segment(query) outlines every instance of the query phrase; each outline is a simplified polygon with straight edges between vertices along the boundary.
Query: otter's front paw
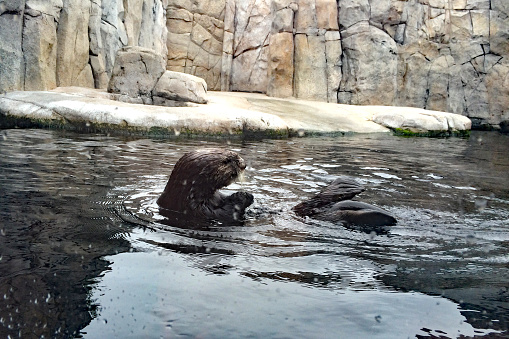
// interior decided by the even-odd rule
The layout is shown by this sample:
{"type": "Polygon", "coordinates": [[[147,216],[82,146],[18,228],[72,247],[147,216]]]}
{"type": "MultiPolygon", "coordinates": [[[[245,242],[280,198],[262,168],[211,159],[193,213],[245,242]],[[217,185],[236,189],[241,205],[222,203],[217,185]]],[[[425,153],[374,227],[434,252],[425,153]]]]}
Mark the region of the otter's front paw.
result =
{"type": "Polygon", "coordinates": [[[234,204],[236,210],[243,212],[249,206],[253,203],[254,199],[253,195],[247,192],[238,192],[234,193],[228,197],[228,200],[233,204],[234,204]]]}

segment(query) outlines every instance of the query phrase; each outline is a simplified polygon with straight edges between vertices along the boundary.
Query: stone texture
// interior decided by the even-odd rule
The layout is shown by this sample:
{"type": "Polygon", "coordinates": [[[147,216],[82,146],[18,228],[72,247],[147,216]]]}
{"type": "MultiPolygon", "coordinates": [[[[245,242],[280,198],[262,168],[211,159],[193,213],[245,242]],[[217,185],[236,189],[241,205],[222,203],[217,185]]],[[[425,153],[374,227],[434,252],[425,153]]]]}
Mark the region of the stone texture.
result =
{"type": "Polygon", "coordinates": [[[24,88],[24,70],[25,66],[23,56],[22,44],[23,30],[23,20],[25,4],[25,0],[0,0],[0,93],[7,91],[19,90],[24,88]]]}
{"type": "Polygon", "coordinates": [[[354,25],[343,31],[341,40],[344,54],[343,75],[338,101],[341,103],[361,105],[382,105],[388,102],[393,102],[397,88],[396,76],[398,67],[397,49],[396,44],[387,33],[363,21],[354,25]]]}
{"type": "Polygon", "coordinates": [[[309,36],[305,34],[295,34],[295,69],[294,86],[295,96],[299,98],[324,101],[327,101],[327,80],[326,67],[325,44],[325,40],[324,36],[309,36]]]}
{"type": "Polygon", "coordinates": [[[269,63],[268,67],[269,75],[267,90],[267,94],[270,96],[281,97],[291,97],[293,94],[293,85],[294,63],[293,64],[294,47],[293,34],[288,32],[272,34],[269,46],[269,63]]]}
{"type": "Polygon", "coordinates": [[[118,100],[126,102],[137,103],[152,104],[152,91],[159,79],[165,71],[166,62],[165,57],[149,49],[138,47],[127,47],[120,49],[117,55],[115,65],[108,86],[108,92],[113,93],[118,95],[118,100]]]}
{"type": "Polygon", "coordinates": [[[151,48],[166,56],[167,49],[165,9],[167,5],[165,0],[12,0],[6,1],[0,0],[0,91],[7,91],[19,89],[42,90],[71,85],[102,88],[106,87],[113,67],[117,51],[129,43],[151,48]]]}
{"type": "MultiPolygon", "coordinates": [[[[232,7],[226,7],[226,0],[192,2],[190,1],[170,0],[166,12],[168,36],[167,40],[168,54],[167,69],[171,71],[185,72],[205,79],[210,89],[215,90],[220,90],[222,85],[221,78],[222,69],[227,67],[227,62],[232,54],[231,50],[224,50],[223,40],[228,38],[224,28],[225,8],[229,8],[228,17],[231,25],[233,21],[232,7]]],[[[233,37],[233,30],[230,29],[231,37],[233,37]]],[[[230,0],[230,6],[234,6],[230,0]]],[[[227,80],[222,80],[227,83],[227,80]]]]}
{"type": "Polygon", "coordinates": [[[398,112],[381,109],[373,114],[371,120],[382,125],[392,129],[401,129],[408,130],[415,133],[422,133],[442,131],[449,131],[453,132],[458,131],[470,130],[471,126],[471,121],[466,117],[460,115],[442,112],[426,111],[418,109],[413,109],[409,108],[398,112]]]}
{"type": "Polygon", "coordinates": [[[90,1],[74,0],[63,0],[63,6],[60,15],[59,24],[57,28],[57,37],[58,41],[57,46],[56,73],[57,86],[71,86],[94,87],[94,83],[92,71],[89,62],[89,50],[88,25],[90,17],[90,11],[91,5],[90,1]]]}
{"type": "Polygon", "coordinates": [[[172,106],[177,105],[173,102],[191,102],[203,104],[207,103],[207,84],[203,79],[195,76],[183,73],[169,71],[165,71],[158,81],[152,92],[154,104],[164,106],[172,106]]]}
{"type": "Polygon", "coordinates": [[[364,104],[401,105],[444,110],[472,117],[478,125],[497,125],[508,115],[506,85],[509,49],[509,3],[504,0],[338,0],[82,0],[0,0],[0,91],[23,89],[46,89],[66,84],[104,87],[110,77],[118,50],[127,45],[147,47],[167,56],[167,69],[196,75],[206,80],[209,89],[259,92],[277,96],[289,96],[288,84],[293,81],[292,96],[332,102],[364,104]],[[281,33],[293,34],[293,46],[287,45],[289,38],[283,39],[284,47],[280,52],[272,42],[282,38],[281,33]],[[312,67],[305,66],[312,59],[318,62],[312,67]],[[311,40],[316,49],[305,47],[311,40]]]}
{"type": "Polygon", "coordinates": [[[304,100],[270,98],[262,94],[213,92],[209,93],[209,103],[205,105],[193,105],[189,107],[163,107],[131,104],[110,100],[111,94],[99,90],[71,87],[42,92],[12,92],[0,97],[0,126],[21,117],[26,125],[31,121],[37,124],[44,124],[73,129],[87,123],[104,131],[124,133],[150,133],[152,128],[161,134],[178,135],[182,133],[231,136],[236,135],[240,136],[259,133],[263,136],[292,136],[296,135],[342,133],[354,132],[359,133],[387,133],[389,129],[373,121],[377,120],[393,128],[405,128],[417,131],[434,131],[451,132],[469,129],[470,120],[463,116],[447,113],[428,111],[422,109],[380,106],[352,106],[304,100]]]}
{"type": "Polygon", "coordinates": [[[271,5],[270,0],[261,0],[257,1],[241,1],[236,3],[236,9],[235,32],[233,46],[233,54],[230,90],[235,91],[266,92],[268,81],[268,65],[269,45],[272,22],[271,5]]]}
{"type": "MultiPolygon", "coordinates": [[[[505,70],[508,64],[509,5],[502,0],[427,0],[411,1],[389,0],[311,0],[227,0],[224,7],[225,29],[223,34],[220,79],[207,80],[209,86],[220,81],[222,90],[249,91],[266,93],[272,96],[289,96],[289,83],[293,82],[292,96],[300,98],[342,103],[363,104],[399,105],[442,110],[463,114],[496,125],[509,109],[503,107],[505,70]],[[290,38],[282,32],[293,33],[293,46],[289,45],[290,38]]],[[[198,56],[197,60],[207,60],[183,35],[167,41],[183,60],[189,60],[188,55],[198,56]]],[[[174,7],[203,15],[203,11],[193,1],[173,0],[174,7]]],[[[194,74],[193,70],[180,63],[178,69],[194,74]]]]}
{"type": "Polygon", "coordinates": [[[338,102],[337,96],[342,78],[342,49],[339,31],[327,31],[325,34],[325,50],[326,62],[327,84],[327,101],[333,103],[338,102]]]}
{"type": "Polygon", "coordinates": [[[25,9],[25,19],[23,33],[23,42],[22,46],[24,54],[25,68],[25,74],[24,79],[31,79],[25,83],[25,90],[45,90],[57,87],[56,73],[57,51],[57,27],[56,23],[59,22],[60,14],[63,5],[62,1],[45,2],[41,1],[28,0],[25,9]]]}

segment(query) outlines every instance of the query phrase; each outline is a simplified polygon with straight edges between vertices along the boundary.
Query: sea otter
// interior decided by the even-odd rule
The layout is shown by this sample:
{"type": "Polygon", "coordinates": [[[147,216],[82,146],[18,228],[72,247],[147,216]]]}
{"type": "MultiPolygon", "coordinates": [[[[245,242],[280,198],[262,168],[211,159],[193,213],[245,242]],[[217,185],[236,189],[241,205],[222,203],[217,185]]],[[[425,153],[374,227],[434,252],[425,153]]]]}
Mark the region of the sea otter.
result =
{"type": "Polygon", "coordinates": [[[253,196],[246,192],[238,192],[228,196],[218,191],[220,189],[234,182],[246,167],[244,160],[236,152],[219,149],[199,149],[185,154],[177,161],[164,190],[157,202],[160,208],[160,213],[170,219],[178,225],[187,226],[199,225],[209,221],[216,221],[226,224],[237,224],[242,222],[246,208],[253,203],[253,196]]]}
{"type": "MultiPolygon", "coordinates": [[[[170,219],[175,224],[185,226],[201,225],[205,222],[216,221],[226,224],[242,224],[246,208],[252,204],[253,196],[246,192],[238,192],[227,196],[217,191],[232,183],[246,167],[244,160],[236,152],[218,149],[201,149],[184,154],[177,162],[171,174],[168,182],[162,194],[156,201],[160,208],[160,213],[170,219]]],[[[343,223],[348,226],[358,226],[373,229],[383,226],[388,226],[396,224],[396,219],[387,212],[377,207],[362,202],[347,200],[364,191],[364,187],[349,178],[341,177],[335,180],[327,187],[313,197],[296,205],[293,209],[298,216],[343,223]]]]}
{"type": "Polygon", "coordinates": [[[370,231],[379,231],[381,227],[395,225],[397,221],[394,216],[382,209],[369,204],[357,201],[349,200],[366,189],[354,180],[345,177],[341,177],[336,179],[328,186],[313,197],[293,207],[294,212],[301,217],[307,216],[316,219],[335,222],[339,222],[345,225],[370,231]]]}

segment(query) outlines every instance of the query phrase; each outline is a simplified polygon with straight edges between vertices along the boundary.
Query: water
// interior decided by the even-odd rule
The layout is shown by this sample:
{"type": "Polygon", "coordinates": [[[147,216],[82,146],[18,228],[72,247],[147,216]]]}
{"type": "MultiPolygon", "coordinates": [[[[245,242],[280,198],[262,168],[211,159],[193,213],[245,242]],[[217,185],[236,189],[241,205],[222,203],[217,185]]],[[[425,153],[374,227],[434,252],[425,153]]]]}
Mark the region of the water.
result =
{"type": "Polygon", "coordinates": [[[299,138],[288,140],[234,141],[181,139],[175,140],[122,139],[114,137],[41,130],[0,130],[0,337],[28,337],[143,338],[177,337],[366,338],[449,337],[466,336],[509,337],[509,138],[496,133],[473,132],[469,139],[400,138],[389,135],[358,135],[335,138],[299,138]],[[238,151],[248,164],[244,182],[231,185],[226,192],[244,189],[254,194],[255,200],[245,226],[223,227],[212,225],[207,229],[188,230],[174,227],[158,215],[155,200],[162,191],[175,162],[185,152],[202,147],[220,147],[238,151]],[[298,218],[291,211],[291,207],[328,184],[336,175],[349,175],[361,181],[368,189],[358,198],[391,211],[400,222],[386,234],[369,234],[330,223],[298,218]]]}

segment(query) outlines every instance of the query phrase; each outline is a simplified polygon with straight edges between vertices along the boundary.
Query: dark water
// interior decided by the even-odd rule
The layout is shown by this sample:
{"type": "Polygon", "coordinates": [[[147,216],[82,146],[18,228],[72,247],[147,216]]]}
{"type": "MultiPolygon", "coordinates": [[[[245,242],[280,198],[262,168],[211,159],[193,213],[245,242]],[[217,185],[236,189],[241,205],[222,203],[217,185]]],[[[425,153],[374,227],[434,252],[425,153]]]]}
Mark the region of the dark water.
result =
{"type": "Polygon", "coordinates": [[[369,338],[446,337],[466,336],[509,337],[509,136],[475,131],[469,139],[400,138],[389,135],[361,135],[333,138],[311,138],[258,141],[221,141],[122,139],[98,135],[83,135],[41,130],[3,130],[0,136],[0,337],[172,338],[176,337],[369,338]],[[230,186],[229,191],[244,189],[255,194],[255,203],[245,227],[212,227],[196,231],[173,227],[158,216],[155,200],[164,187],[173,165],[184,152],[210,146],[237,150],[248,164],[244,183],[230,186]],[[400,222],[385,235],[370,234],[329,223],[300,219],[290,212],[292,206],[320,189],[338,175],[350,175],[368,187],[359,199],[390,210],[400,222]]]}

